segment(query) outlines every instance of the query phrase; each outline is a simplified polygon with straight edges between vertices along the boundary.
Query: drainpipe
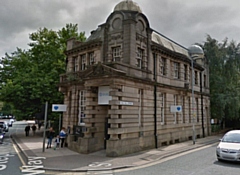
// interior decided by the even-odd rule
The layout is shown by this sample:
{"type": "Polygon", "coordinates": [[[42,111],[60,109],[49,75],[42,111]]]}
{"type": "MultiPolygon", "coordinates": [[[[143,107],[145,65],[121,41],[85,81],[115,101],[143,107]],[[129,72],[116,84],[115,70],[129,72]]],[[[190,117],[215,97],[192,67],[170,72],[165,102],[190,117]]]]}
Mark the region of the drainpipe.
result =
{"type": "Polygon", "coordinates": [[[158,148],[158,144],[157,131],[157,87],[156,83],[157,85],[156,74],[156,55],[154,52],[153,56],[154,58],[153,62],[154,60],[154,65],[153,69],[154,69],[153,71],[154,75],[153,79],[154,77],[154,134],[155,144],[155,148],[158,148]]]}
{"type": "Polygon", "coordinates": [[[205,136],[204,125],[204,121],[203,106],[203,99],[202,84],[202,72],[200,72],[200,86],[201,100],[201,113],[202,117],[201,115],[202,119],[202,132],[204,138],[205,136]]]}

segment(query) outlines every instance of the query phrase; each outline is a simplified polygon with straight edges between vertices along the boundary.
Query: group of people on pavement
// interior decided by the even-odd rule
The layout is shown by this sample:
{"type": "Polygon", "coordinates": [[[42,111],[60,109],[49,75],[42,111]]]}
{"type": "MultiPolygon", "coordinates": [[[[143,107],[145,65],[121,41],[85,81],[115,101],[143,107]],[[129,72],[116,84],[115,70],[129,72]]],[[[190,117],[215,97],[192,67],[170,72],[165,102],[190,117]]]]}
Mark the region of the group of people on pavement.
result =
{"type": "Polygon", "coordinates": [[[36,132],[37,127],[36,127],[34,123],[31,127],[30,124],[28,124],[25,128],[25,135],[28,136],[29,136],[29,133],[32,128],[33,136],[34,136],[36,132]]]}
{"type": "MultiPolygon", "coordinates": [[[[67,133],[65,131],[65,127],[62,127],[62,128],[59,134],[56,136],[55,141],[55,145],[54,149],[61,147],[59,146],[64,147],[65,139],[67,135],[67,133]]],[[[55,136],[55,132],[52,127],[50,127],[47,135],[48,142],[47,143],[47,148],[46,146],[47,150],[49,147],[50,149],[52,145],[52,141],[55,136]]]]}
{"type": "MultiPolygon", "coordinates": [[[[55,138],[54,143],[55,141],[55,145],[54,149],[61,147],[59,146],[64,147],[66,136],[67,138],[67,134],[65,130],[65,127],[62,127],[62,128],[58,135],[55,135],[55,132],[52,127],[50,127],[47,133],[47,137],[48,141],[47,140],[47,145],[46,149],[51,148],[53,139],[55,138]]],[[[30,131],[32,128],[33,136],[34,136],[36,132],[37,127],[36,126],[34,123],[31,127],[30,124],[28,124],[25,128],[25,133],[26,137],[29,136],[30,131]]]]}

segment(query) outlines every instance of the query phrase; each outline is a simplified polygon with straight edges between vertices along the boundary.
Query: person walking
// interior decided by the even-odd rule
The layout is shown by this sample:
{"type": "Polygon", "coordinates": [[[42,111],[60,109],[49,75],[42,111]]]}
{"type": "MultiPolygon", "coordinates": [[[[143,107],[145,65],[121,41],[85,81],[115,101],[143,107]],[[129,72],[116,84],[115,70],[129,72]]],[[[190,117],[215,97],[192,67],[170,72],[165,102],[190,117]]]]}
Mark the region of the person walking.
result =
{"type": "Polygon", "coordinates": [[[38,130],[40,130],[42,125],[42,121],[38,121],[38,130]]]}
{"type": "Polygon", "coordinates": [[[47,137],[48,139],[47,145],[47,149],[50,148],[51,148],[52,142],[53,137],[54,139],[55,132],[52,127],[50,127],[48,133],[47,137]]]}
{"type": "Polygon", "coordinates": [[[30,128],[32,128],[33,136],[35,136],[36,128],[37,128],[34,123],[33,126],[30,128]]]}
{"type": "Polygon", "coordinates": [[[61,147],[63,147],[65,142],[65,139],[67,135],[65,131],[65,127],[62,127],[62,128],[59,135],[61,142],[61,147]]]}
{"type": "Polygon", "coordinates": [[[57,147],[58,149],[60,145],[60,138],[58,134],[55,140],[55,145],[54,149],[55,151],[57,147]]]}
{"type": "Polygon", "coordinates": [[[25,133],[26,137],[29,136],[30,127],[29,123],[25,128],[25,133]]]}

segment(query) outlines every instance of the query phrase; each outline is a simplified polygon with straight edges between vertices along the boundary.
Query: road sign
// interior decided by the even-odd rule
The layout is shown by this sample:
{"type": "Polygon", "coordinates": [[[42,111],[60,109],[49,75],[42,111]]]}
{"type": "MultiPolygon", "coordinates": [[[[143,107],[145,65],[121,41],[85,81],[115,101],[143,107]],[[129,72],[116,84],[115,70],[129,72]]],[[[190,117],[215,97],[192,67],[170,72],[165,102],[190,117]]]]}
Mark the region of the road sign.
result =
{"type": "Polygon", "coordinates": [[[52,104],[52,111],[55,112],[65,112],[67,107],[67,105],[59,104],[52,104]]]}

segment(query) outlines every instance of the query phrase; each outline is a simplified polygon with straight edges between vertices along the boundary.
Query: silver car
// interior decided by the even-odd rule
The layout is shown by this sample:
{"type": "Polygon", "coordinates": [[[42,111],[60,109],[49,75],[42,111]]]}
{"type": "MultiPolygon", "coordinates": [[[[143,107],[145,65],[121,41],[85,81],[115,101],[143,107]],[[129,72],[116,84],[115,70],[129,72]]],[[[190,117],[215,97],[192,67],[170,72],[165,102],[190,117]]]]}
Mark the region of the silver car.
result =
{"type": "Polygon", "coordinates": [[[217,159],[220,161],[222,160],[233,161],[240,161],[240,130],[234,130],[227,132],[220,141],[220,142],[217,147],[216,150],[217,159]]]}

